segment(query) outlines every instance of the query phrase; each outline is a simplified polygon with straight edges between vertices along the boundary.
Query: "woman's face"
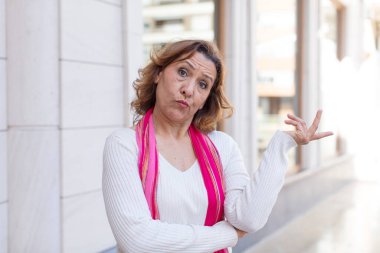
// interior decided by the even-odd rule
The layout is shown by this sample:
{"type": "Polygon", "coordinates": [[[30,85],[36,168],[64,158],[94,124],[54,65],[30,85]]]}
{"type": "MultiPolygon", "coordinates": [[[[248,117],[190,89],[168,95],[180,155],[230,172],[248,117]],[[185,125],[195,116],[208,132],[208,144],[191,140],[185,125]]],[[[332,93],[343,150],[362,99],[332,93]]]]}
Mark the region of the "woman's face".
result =
{"type": "Polygon", "coordinates": [[[174,123],[191,123],[195,114],[205,103],[209,95],[214,82],[216,78],[216,68],[213,62],[207,58],[202,53],[196,52],[192,57],[182,60],[174,62],[169,65],[162,71],[158,75],[155,80],[157,84],[155,110],[174,123]]]}

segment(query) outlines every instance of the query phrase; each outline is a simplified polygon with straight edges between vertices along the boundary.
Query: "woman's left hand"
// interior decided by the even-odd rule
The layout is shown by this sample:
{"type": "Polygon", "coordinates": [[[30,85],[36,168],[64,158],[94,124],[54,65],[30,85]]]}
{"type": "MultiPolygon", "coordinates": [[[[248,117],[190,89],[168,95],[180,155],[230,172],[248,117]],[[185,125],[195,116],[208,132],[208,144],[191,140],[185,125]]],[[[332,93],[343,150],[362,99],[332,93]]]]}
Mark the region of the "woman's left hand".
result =
{"type": "Polygon", "coordinates": [[[302,119],[290,114],[286,115],[289,117],[285,121],[286,124],[295,126],[295,131],[287,131],[288,134],[293,137],[294,141],[295,140],[298,145],[303,145],[307,144],[311,141],[320,139],[328,136],[333,135],[333,133],[329,131],[330,132],[324,132],[316,133],[316,132],[318,128],[322,113],[322,110],[318,110],[313,122],[311,126],[308,128],[305,121],[302,119]]]}

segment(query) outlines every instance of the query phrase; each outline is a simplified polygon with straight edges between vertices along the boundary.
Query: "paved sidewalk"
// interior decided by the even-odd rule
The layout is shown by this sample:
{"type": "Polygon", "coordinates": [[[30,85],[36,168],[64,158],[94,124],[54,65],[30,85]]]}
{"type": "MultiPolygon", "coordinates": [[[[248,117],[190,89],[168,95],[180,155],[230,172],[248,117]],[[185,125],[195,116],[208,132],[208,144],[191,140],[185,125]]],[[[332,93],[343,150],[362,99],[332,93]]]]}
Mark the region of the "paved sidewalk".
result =
{"type": "Polygon", "coordinates": [[[248,250],[244,253],[380,253],[380,184],[373,182],[365,182],[361,181],[348,185],[335,194],[324,200],[300,217],[291,222],[271,236],[265,239],[248,250]]]}

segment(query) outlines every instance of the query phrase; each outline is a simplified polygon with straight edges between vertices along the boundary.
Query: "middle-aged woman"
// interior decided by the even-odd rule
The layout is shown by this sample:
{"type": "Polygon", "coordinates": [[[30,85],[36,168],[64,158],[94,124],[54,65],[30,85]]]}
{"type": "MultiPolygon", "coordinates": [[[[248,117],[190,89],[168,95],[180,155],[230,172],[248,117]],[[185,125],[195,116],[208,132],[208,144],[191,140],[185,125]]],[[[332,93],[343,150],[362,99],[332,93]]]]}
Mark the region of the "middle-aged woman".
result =
{"type": "Polygon", "coordinates": [[[167,44],[165,47],[151,56],[151,62],[139,72],[140,78],[134,82],[137,98],[131,103],[137,117],[134,127],[117,130],[107,138],[104,153],[103,190],[107,215],[120,252],[227,252],[227,247],[233,247],[246,232],[254,232],[264,226],[275,202],[283,183],[287,167],[287,151],[292,147],[331,135],[331,132],[316,133],[321,115],[319,110],[312,125],[309,129],[303,120],[290,114],[285,123],[295,126],[295,130],[287,132],[277,131],[270,142],[259,167],[252,179],[248,176],[240,151],[235,141],[225,133],[215,130],[216,123],[231,112],[232,108],[223,92],[224,78],[224,68],[218,50],[212,43],[199,40],[187,40],[167,44]]]}

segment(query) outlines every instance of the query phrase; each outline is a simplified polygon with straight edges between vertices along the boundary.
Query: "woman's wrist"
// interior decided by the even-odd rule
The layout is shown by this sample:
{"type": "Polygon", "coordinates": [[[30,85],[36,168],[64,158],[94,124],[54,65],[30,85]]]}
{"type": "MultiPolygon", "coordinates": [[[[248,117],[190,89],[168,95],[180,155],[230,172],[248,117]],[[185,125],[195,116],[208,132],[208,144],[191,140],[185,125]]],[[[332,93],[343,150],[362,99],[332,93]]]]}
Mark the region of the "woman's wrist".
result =
{"type": "Polygon", "coordinates": [[[234,228],[235,230],[239,239],[243,237],[248,233],[246,232],[241,230],[235,227],[234,228]]]}

